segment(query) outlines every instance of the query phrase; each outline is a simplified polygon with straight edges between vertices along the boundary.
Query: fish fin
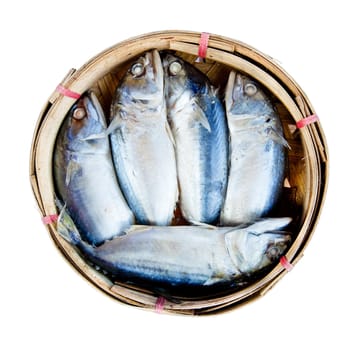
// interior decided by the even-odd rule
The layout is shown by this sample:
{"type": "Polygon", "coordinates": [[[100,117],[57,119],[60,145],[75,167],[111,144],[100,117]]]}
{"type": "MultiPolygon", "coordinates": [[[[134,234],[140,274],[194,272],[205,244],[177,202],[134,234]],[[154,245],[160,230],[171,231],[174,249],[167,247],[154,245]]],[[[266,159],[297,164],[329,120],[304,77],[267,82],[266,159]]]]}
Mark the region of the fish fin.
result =
{"type": "Polygon", "coordinates": [[[202,109],[199,105],[194,99],[192,102],[192,107],[194,112],[193,118],[198,122],[209,132],[211,132],[211,128],[208,120],[207,117],[202,109]]]}
{"type": "Polygon", "coordinates": [[[133,234],[150,230],[154,227],[153,226],[143,225],[131,225],[131,226],[123,231],[124,233],[124,234],[128,235],[133,234]]]}
{"type": "Polygon", "coordinates": [[[59,198],[55,195],[54,197],[54,201],[57,208],[59,212],[60,212],[65,205],[64,201],[59,198]]]}
{"type": "Polygon", "coordinates": [[[256,234],[261,234],[265,232],[274,231],[278,231],[283,228],[287,226],[292,220],[292,218],[288,217],[283,217],[279,218],[266,218],[255,222],[246,228],[247,231],[250,231],[256,234]]]}
{"type": "Polygon", "coordinates": [[[224,277],[222,278],[223,277],[219,277],[213,276],[215,277],[211,277],[202,285],[206,286],[210,286],[220,282],[224,282],[224,277]]]}
{"type": "Polygon", "coordinates": [[[220,92],[220,88],[218,87],[211,86],[210,89],[210,95],[214,98],[219,99],[221,94],[220,92]]]}
{"type": "Polygon", "coordinates": [[[217,227],[213,225],[205,223],[191,219],[188,219],[188,220],[192,225],[197,226],[198,226],[211,229],[217,229],[217,227]]]}
{"type": "Polygon", "coordinates": [[[57,222],[57,230],[60,235],[67,241],[72,245],[76,245],[82,241],[81,238],[80,234],[72,219],[68,213],[66,209],[66,205],[64,205],[60,211],[57,222]]]}
{"type": "Polygon", "coordinates": [[[270,136],[271,140],[272,140],[277,143],[280,144],[289,149],[291,149],[291,148],[287,141],[282,134],[273,128],[271,126],[268,131],[268,135],[270,136]]]}
{"type": "Polygon", "coordinates": [[[110,134],[122,125],[122,119],[121,119],[119,114],[116,114],[114,118],[111,121],[106,131],[107,136],[108,135],[110,134]]]}
{"type": "Polygon", "coordinates": [[[108,136],[107,131],[104,131],[99,133],[93,134],[92,134],[84,138],[79,139],[82,141],[88,141],[100,139],[104,138],[108,136]]]}
{"type": "Polygon", "coordinates": [[[211,86],[210,91],[211,91],[211,95],[218,97],[220,89],[221,88],[217,87],[211,86]]]}
{"type": "Polygon", "coordinates": [[[78,163],[72,159],[70,159],[69,163],[66,170],[65,183],[66,186],[69,186],[71,179],[75,172],[76,173],[79,169],[80,171],[80,167],[78,163]]]}
{"type": "Polygon", "coordinates": [[[118,112],[120,113],[115,114],[114,118],[111,121],[108,127],[105,132],[105,135],[108,136],[112,133],[117,129],[121,127],[126,122],[138,123],[139,122],[134,114],[126,113],[123,111],[118,112]]]}
{"type": "Polygon", "coordinates": [[[168,122],[166,120],[165,124],[165,128],[171,142],[174,148],[176,147],[175,139],[174,138],[173,134],[171,130],[171,128],[168,122]]]}

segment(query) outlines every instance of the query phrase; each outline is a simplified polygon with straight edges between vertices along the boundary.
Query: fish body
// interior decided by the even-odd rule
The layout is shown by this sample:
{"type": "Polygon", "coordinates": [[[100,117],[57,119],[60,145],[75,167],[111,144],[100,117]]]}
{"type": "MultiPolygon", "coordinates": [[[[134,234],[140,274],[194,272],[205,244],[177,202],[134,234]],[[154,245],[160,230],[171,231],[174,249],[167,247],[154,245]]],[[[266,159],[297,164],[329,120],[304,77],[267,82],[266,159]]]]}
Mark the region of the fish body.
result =
{"type": "Polygon", "coordinates": [[[103,133],[106,129],[105,118],[101,107],[94,93],[90,92],[81,97],[74,105],[66,117],[61,128],[55,144],[53,168],[54,179],[58,194],[64,202],[81,233],[83,238],[91,244],[97,245],[120,234],[134,222],[134,218],[121,192],[113,167],[108,136],[95,139],[87,140],[90,136],[103,133]]]}
{"type": "Polygon", "coordinates": [[[164,95],[163,72],[159,53],[154,50],[140,57],[131,67],[117,88],[111,108],[110,138],[115,169],[123,192],[139,224],[166,225],[171,223],[178,196],[178,190],[174,149],[168,125],[164,95]]]}
{"type": "Polygon", "coordinates": [[[178,177],[180,192],[180,207],[183,217],[190,222],[214,223],[218,220],[222,206],[227,182],[228,142],[228,132],[224,108],[214,89],[205,75],[188,63],[173,55],[167,54],[163,57],[163,64],[165,75],[165,94],[167,103],[168,117],[176,147],[176,154],[178,177]]]}
{"type": "Polygon", "coordinates": [[[230,133],[230,165],[227,189],[220,222],[224,225],[237,225],[244,222],[250,222],[260,217],[267,215],[274,206],[280,195],[284,178],[285,166],[285,147],[287,143],[283,136],[283,131],[280,119],[262,88],[255,82],[242,74],[231,71],[225,94],[225,101],[228,125],[230,133]]]}
{"type": "Polygon", "coordinates": [[[273,232],[284,227],[291,221],[288,217],[278,219],[268,219],[254,224],[245,228],[209,228],[202,226],[171,226],[167,227],[137,226],[131,227],[124,236],[117,237],[98,247],[92,247],[81,241],[75,230],[71,227],[59,230],[63,237],[79,248],[87,259],[99,267],[123,280],[130,281],[142,281],[154,287],[192,287],[213,286],[219,283],[228,283],[238,279],[246,279],[252,274],[271,264],[278,259],[284,252],[290,239],[289,235],[283,232],[273,232]]]}

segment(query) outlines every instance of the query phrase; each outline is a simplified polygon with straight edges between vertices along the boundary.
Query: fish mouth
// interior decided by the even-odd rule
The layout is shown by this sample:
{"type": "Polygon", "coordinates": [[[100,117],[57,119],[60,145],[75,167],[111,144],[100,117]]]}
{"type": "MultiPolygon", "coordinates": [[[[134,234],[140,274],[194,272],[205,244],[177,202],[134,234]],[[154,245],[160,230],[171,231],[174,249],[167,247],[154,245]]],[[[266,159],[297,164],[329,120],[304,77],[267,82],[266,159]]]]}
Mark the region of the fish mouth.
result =
{"type": "Polygon", "coordinates": [[[234,89],[237,77],[237,73],[235,71],[231,71],[229,75],[225,93],[225,100],[226,110],[230,111],[231,110],[235,100],[234,97],[234,89]]]}
{"type": "Polygon", "coordinates": [[[153,75],[152,79],[157,86],[162,86],[163,82],[163,71],[162,62],[159,54],[157,50],[152,50],[151,52],[147,52],[146,57],[146,61],[148,66],[152,67],[153,75]]]}
{"type": "Polygon", "coordinates": [[[100,123],[103,127],[107,127],[104,123],[105,118],[104,117],[104,113],[99,101],[96,95],[93,91],[89,90],[84,96],[83,99],[83,103],[87,113],[89,119],[93,119],[98,123],[100,123]]]}

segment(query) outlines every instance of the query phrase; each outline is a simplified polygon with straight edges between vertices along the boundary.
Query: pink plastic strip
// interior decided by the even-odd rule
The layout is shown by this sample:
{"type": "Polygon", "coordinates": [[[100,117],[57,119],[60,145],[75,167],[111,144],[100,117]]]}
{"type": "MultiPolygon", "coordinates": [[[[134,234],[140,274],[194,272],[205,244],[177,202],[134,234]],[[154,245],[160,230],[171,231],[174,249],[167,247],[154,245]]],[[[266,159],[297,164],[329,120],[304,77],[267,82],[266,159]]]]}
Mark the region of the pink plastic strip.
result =
{"type": "Polygon", "coordinates": [[[283,267],[289,272],[293,269],[294,266],[291,264],[285,256],[283,256],[280,258],[280,262],[283,267]]]}
{"type": "Polygon", "coordinates": [[[296,125],[299,129],[304,127],[310,124],[318,121],[319,119],[319,117],[315,114],[314,114],[300,120],[296,122],[296,125]]]}
{"type": "Polygon", "coordinates": [[[205,32],[202,32],[200,38],[199,46],[198,51],[198,57],[203,59],[207,57],[206,56],[210,34],[205,32]]]}
{"type": "Polygon", "coordinates": [[[57,221],[58,217],[58,215],[56,214],[52,214],[44,217],[42,217],[42,220],[43,224],[47,225],[57,221]]]}
{"type": "Polygon", "coordinates": [[[164,297],[158,297],[158,298],[155,305],[155,311],[158,313],[162,313],[163,311],[166,300],[164,297]]]}
{"type": "Polygon", "coordinates": [[[59,93],[63,95],[77,100],[78,99],[81,97],[81,94],[75,92],[68,89],[61,85],[58,85],[56,89],[59,93]]]}

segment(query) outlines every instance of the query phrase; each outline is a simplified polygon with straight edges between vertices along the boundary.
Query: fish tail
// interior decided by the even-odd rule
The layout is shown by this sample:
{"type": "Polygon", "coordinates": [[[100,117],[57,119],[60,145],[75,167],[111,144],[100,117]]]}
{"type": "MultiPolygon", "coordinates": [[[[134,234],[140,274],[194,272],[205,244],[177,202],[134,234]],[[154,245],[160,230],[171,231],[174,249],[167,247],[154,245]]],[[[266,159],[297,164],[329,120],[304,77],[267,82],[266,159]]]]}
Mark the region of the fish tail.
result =
{"type": "Polygon", "coordinates": [[[282,132],[280,132],[274,128],[271,127],[269,131],[269,137],[275,142],[291,150],[291,148],[289,144],[283,135],[282,132]]]}
{"type": "Polygon", "coordinates": [[[59,234],[67,241],[71,244],[74,245],[79,245],[82,241],[80,234],[76,226],[68,213],[66,209],[66,205],[63,205],[60,211],[57,222],[57,229],[59,234]]]}

